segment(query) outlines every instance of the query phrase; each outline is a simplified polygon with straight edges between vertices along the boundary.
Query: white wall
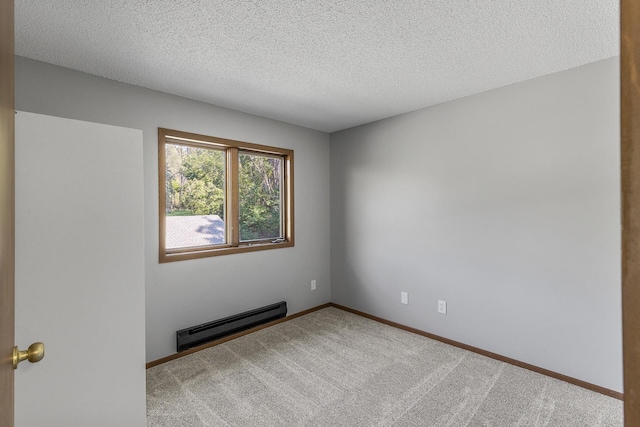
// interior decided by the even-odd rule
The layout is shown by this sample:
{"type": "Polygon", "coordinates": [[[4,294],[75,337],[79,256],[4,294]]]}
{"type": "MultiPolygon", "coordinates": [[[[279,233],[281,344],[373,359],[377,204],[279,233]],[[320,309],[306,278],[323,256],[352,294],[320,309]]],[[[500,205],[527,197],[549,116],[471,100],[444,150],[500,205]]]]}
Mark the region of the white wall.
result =
{"type": "Polygon", "coordinates": [[[16,109],[24,111],[139,129],[143,130],[144,140],[146,304],[146,357],[148,362],[175,353],[175,330],[283,300],[287,300],[290,314],[325,303],[330,301],[329,176],[329,136],[323,133],[134,86],[128,85],[28,59],[17,57],[16,62],[16,109]],[[158,264],[157,130],[162,127],[293,149],[295,153],[295,247],[275,250],[229,255],[197,260],[158,264]],[[311,279],[317,279],[318,290],[310,291],[311,279]]]}
{"type": "Polygon", "coordinates": [[[337,133],[331,136],[332,301],[391,320],[618,391],[622,391],[620,280],[619,93],[619,58],[614,58],[337,133]],[[437,299],[448,301],[448,315],[437,313],[437,299]],[[409,305],[400,305],[400,291],[409,292],[409,305]]]}

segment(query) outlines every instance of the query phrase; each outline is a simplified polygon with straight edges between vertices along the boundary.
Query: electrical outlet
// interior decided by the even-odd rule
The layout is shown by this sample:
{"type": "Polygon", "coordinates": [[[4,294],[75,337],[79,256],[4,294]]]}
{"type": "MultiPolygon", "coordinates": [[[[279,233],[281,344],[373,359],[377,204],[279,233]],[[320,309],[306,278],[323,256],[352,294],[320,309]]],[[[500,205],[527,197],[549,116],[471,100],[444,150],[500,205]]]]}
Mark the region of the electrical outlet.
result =
{"type": "Polygon", "coordinates": [[[406,292],[401,292],[401,303],[404,304],[408,304],[408,293],[406,292]]]}
{"type": "Polygon", "coordinates": [[[311,280],[311,290],[316,290],[316,280],[311,280]]]}
{"type": "Polygon", "coordinates": [[[438,312],[442,314],[447,314],[447,305],[446,301],[440,300],[438,302],[438,312]]]}

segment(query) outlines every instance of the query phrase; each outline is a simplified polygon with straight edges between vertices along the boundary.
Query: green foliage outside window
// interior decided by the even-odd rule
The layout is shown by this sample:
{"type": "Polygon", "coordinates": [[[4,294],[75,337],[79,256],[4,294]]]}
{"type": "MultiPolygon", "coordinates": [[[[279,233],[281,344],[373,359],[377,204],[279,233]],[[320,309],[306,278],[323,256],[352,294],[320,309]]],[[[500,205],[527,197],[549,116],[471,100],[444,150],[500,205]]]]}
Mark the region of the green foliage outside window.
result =
{"type": "MultiPolygon", "coordinates": [[[[225,150],[200,148],[175,144],[166,144],[166,216],[217,215],[224,220],[225,150]]],[[[282,173],[283,163],[282,158],[250,153],[240,152],[239,157],[239,224],[241,241],[274,238],[282,237],[281,218],[282,187],[282,173]]]]}
{"type": "Polygon", "coordinates": [[[239,213],[240,233],[240,240],[243,241],[268,238],[276,238],[281,237],[281,215],[280,217],[282,159],[260,155],[240,153],[239,157],[240,167],[239,197],[240,209],[239,213]]]}
{"type": "Polygon", "coordinates": [[[224,151],[169,144],[166,144],[167,171],[166,176],[167,215],[171,215],[175,212],[180,215],[219,215],[223,220],[224,216],[224,151]]]}

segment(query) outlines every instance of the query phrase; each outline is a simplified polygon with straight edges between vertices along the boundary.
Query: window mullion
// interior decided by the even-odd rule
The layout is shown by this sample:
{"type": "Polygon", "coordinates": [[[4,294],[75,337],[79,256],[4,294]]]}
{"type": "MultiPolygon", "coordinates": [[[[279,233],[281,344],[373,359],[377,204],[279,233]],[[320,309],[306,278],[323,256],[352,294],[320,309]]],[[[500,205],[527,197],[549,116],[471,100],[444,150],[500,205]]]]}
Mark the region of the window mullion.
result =
{"type": "Polygon", "coordinates": [[[238,148],[230,147],[227,151],[228,155],[227,156],[228,161],[227,166],[227,189],[226,193],[227,201],[227,216],[226,221],[227,227],[227,231],[229,238],[229,244],[233,247],[239,246],[239,165],[238,148]]]}

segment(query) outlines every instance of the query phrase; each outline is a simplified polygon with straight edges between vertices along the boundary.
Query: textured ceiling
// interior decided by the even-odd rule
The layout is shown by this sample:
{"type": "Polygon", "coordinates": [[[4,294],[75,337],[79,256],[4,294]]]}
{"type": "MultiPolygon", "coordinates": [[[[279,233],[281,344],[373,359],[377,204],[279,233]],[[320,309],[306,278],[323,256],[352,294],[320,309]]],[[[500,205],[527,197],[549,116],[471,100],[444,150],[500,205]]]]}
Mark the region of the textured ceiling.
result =
{"type": "Polygon", "coordinates": [[[592,62],[619,54],[619,0],[237,0],[117,0],[107,1],[75,0],[16,0],[16,51],[18,55],[157,90],[328,132],[339,130],[592,62]]]}

